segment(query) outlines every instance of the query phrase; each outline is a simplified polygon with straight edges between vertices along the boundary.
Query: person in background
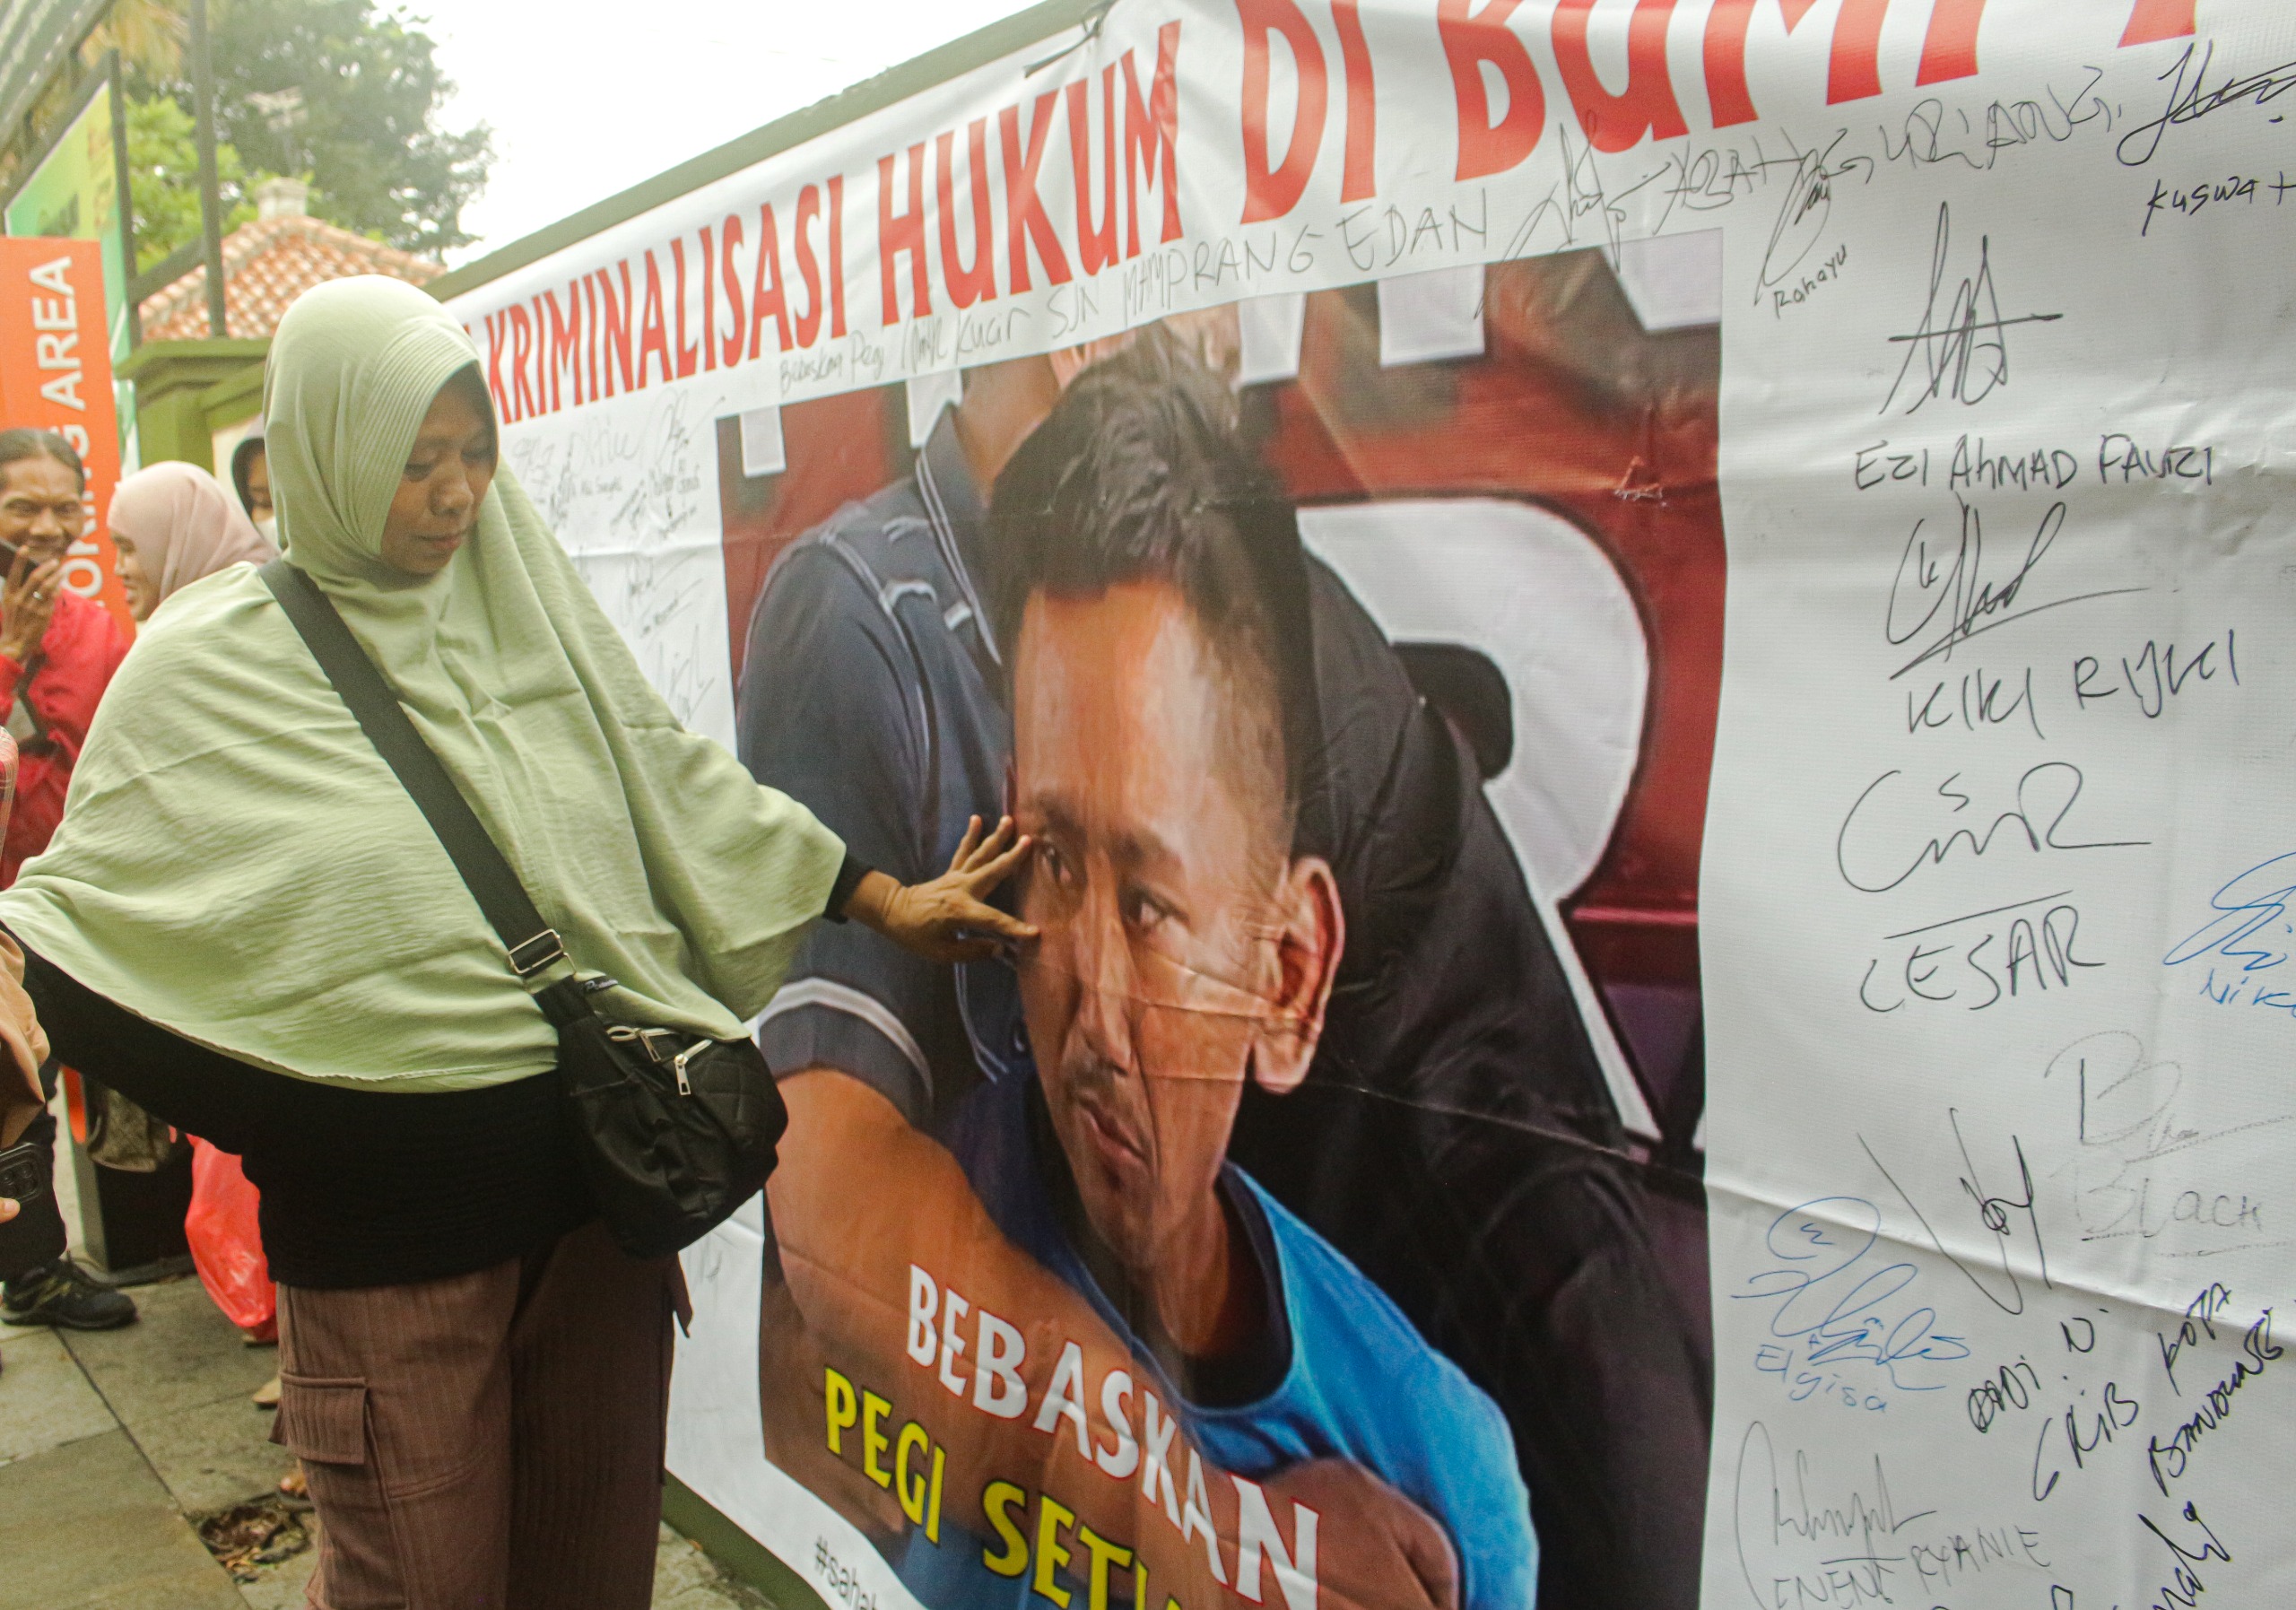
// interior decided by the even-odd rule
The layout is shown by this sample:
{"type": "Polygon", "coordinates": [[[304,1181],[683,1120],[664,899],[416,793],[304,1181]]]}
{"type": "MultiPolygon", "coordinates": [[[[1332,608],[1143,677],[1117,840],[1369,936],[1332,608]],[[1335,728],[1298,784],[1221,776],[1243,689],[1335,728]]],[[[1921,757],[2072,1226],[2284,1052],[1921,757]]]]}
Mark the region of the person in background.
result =
{"type": "MultiPolygon", "coordinates": [[[[302,1461],[322,1530],[314,1605],[640,1610],[651,1601],[675,1312],[685,1303],[677,1259],[629,1256],[599,1218],[556,1069],[559,1037],[423,815],[317,663],[263,575],[239,568],[188,592],[155,616],[111,696],[56,845],[0,898],[0,923],[25,949],[26,986],[57,1054],[177,1127],[239,1155],[261,1194],[261,1240],[279,1293],[283,1390],[274,1435],[302,1461]]],[[[469,335],[433,298],[399,280],[360,276],[305,292],[276,327],[264,384],[282,528],[295,569],[336,608],[564,945],[543,978],[582,977],[608,1022],[663,1026],[680,1038],[734,1040],[772,997],[801,936],[818,918],[849,918],[951,961],[1031,930],[981,901],[1026,850],[1000,830],[943,877],[908,886],[861,864],[801,805],[755,783],[724,748],[680,727],[529,500],[498,464],[496,423],[469,335]]]]}
{"type": "Polygon", "coordinates": [[[230,469],[234,487],[248,518],[265,538],[275,544],[277,536],[265,438],[259,426],[241,439],[233,450],[230,469]]]}
{"type": "MultiPolygon", "coordinates": [[[[18,1144],[34,1123],[48,1118],[39,1069],[47,1058],[47,1041],[22,984],[22,955],[13,942],[0,936],[0,1153],[18,1144]]],[[[12,1231],[0,1231],[0,1274],[5,1274],[28,1237],[46,1239],[50,1246],[61,1244],[62,1224],[54,1215],[52,1193],[43,1189],[34,1202],[34,1220],[12,1231]],[[50,1223],[39,1223],[40,1206],[48,1206],[50,1223]]],[[[0,823],[5,823],[18,758],[13,739],[0,732],[0,823]]],[[[18,1219],[24,1207],[21,1201],[0,1194],[0,1228],[18,1219]]],[[[48,1257],[45,1247],[34,1258],[48,1257]]]]}
{"type": "MultiPolygon", "coordinates": [[[[261,564],[277,556],[275,549],[257,530],[223,487],[208,472],[190,464],[170,461],[153,465],[124,479],[114,492],[109,523],[132,614],[141,623],[180,588],[239,563],[261,564]]],[[[218,1170],[235,1173],[239,1162],[227,1154],[218,1154],[194,1171],[203,1181],[218,1170]]],[[[275,1407],[282,1385],[276,1374],[252,1396],[257,1406],[275,1407]]],[[[272,1327],[247,1333],[250,1345],[272,1341],[272,1327]]],[[[196,1217],[204,1203],[196,1184],[193,1211],[196,1217]]]]}
{"type": "MultiPolygon", "coordinates": [[[[107,609],[63,586],[64,561],[85,527],[85,474],[78,455],[65,439],[49,431],[0,430],[0,563],[7,567],[0,593],[0,713],[21,753],[13,811],[0,839],[0,889],[13,884],[22,863],[44,849],[62,817],[66,792],[99,701],[127,650],[128,639],[107,609]]],[[[0,1298],[0,1318],[10,1324],[100,1330],[124,1326],[137,1318],[133,1300],[96,1282],[63,1250],[63,1226],[50,1191],[31,1210],[57,1222],[50,1240],[57,1255],[38,1266],[10,1273],[0,1298]]],[[[43,1109],[23,1136],[53,1161],[56,1120],[43,1109]]],[[[39,1069],[45,1092],[53,1095],[54,1064],[39,1069]]]]}
{"type": "MultiPolygon", "coordinates": [[[[0,935],[0,1152],[18,1144],[30,1126],[46,1114],[39,1075],[39,1065],[47,1059],[48,1045],[30,1003],[22,988],[23,956],[18,945],[0,935]]],[[[13,1198],[0,1198],[0,1224],[16,1218],[23,1204],[13,1198]]]]}
{"type": "Polygon", "coordinates": [[[64,587],[64,566],[71,547],[85,530],[85,475],[78,455],[64,439],[50,432],[18,429],[0,431],[0,566],[5,566],[5,584],[0,584],[0,715],[22,753],[14,812],[0,846],[0,889],[13,883],[22,863],[44,849],[61,818],[71,776],[99,701],[128,648],[128,637],[105,608],[64,587]]]}
{"type": "Polygon", "coordinates": [[[168,462],[153,465],[121,481],[115,493],[109,520],[132,614],[139,622],[149,619],[158,606],[182,587],[238,563],[264,564],[277,553],[210,474],[187,463],[168,462]]]}
{"type": "MultiPolygon", "coordinates": [[[[47,1115],[38,1070],[46,1055],[46,1042],[20,981],[22,965],[22,953],[13,943],[0,937],[0,1153],[19,1144],[30,1125],[47,1115]]],[[[18,1219],[22,1205],[15,1199],[0,1195],[0,1227],[18,1219]]],[[[0,1271],[4,1269],[9,1259],[4,1249],[29,1231],[37,1233],[39,1226],[30,1224],[0,1238],[0,1271]]]]}

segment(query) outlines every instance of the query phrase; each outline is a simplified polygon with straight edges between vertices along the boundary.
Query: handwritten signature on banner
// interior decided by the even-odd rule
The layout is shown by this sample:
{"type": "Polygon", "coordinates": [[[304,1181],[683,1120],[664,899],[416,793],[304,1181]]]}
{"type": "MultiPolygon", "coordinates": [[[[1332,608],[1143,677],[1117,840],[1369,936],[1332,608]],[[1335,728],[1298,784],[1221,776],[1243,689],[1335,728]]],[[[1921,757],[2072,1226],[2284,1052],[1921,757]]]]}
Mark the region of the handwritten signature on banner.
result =
{"type": "Polygon", "coordinates": [[[2083,1037],[2057,1054],[2042,1075],[2057,1088],[2069,1087],[2077,1103],[2075,1134],[2079,1149],[2070,1164],[2076,1220],[2084,1242],[2133,1239],[2153,1246],[2159,1256],[2198,1258],[2291,1244],[2291,1238],[2267,1238],[2266,1200],[2252,1187],[2228,1179],[2210,1146],[2229,1137],[2296,1122],[2296,1114],[2285,1114],[2209,1130],[2188,1124],[2179,1112],[2186,1079],[2180,1064],[2152,1058],[2136,1034],[2106,1030],[2083,1037]]]}
{"type": "Polygon", "coordinates": [[[2213,39],[2196,48],[2189,46],[2157,77],[2170,86],[2167,108],[2156,116],[2128,129],[2116,146],[2116,158],[2126,167],[2144,166],[2158,153],[2169,129],[2196,123],[2211,115],[2239,106],[2266,108],[2296,87],[2296,60],[2257,71],[2238,72],[2229,70],[2213,89],[2207,83],[2217,48],[2213,39]]]}
{"type": "MultiPolygon", "coordinates": [[[[1970,1357],[1965,1336],[1940,1330],[1937,1308],[1911,1295],[1922,1275],[1917,1264],[1878,1252],[1883,1220],[1877,1204],[1865,1197],[1836,1196],[1808,1200],[1775,1217],[1764,1236],[1770,1262],[1750,1275],[1733,1301],[1772,1305],[1769,1328],[1773,1340],[1756,1348],[1754,1369],[1778,1377],[1795,1402],[1820,1395],[1855,1408],[1883,1413],[1892,1392],[1933,1392],[1952,1384],[1937,1367],[1970,1357]]],[[[2001,1137],[2015,1184],[2006,1191],[1987,1184],[1988,1171],[1998,1180],[2001,1164],[1981,1166],[1956,1110],[1945,1115],[1961,1167],[1952,1187],[1974,1222],[1949,1217],[1946,1206],[1920,1201],[1863,1136],[1859,1146],[1920,1229],[1920,1239],[1997,1310],[2013,1317],[2026,1312],[2030,1295],[2019,1263],[2031,1263],[2043,1289],[2053,1289],[2039,1212],[2039,1196],[2022,1140],[2013,1133],[2001,1137]],[[1963,1254],[1970,1237],[1993,1243],[1988,1252],[1963,1254]]]]}
{"type": "Polygon", "coordinates": [[[1935,1596],[1966,1589],[1991,1572],[2050,1571],[2042,1531],[2022,1519],[1949,1519],[1939,1508],[1901,1509],[1881,1453],[1851,1483],[1831,1482],[1808,1449],[1780,1449],[1769,1426],[1757,1419],[1741,1438],[1732,1492],[1734,1543],[1742,1579],[1756,1604],[1770,1610],[1934,1602],[1935,1596]]]}
{"type": "MultiPolygon", "coordinates": [[[[2152,1336],[2167,1390],[2163,1395],[2146,1367],[2130,1377],[2126,1354],[2116,1368],[2097,1353],[2107,1334],[2090,1314],[2074,1313],[2055,1321],[2057,1346],[2044,1345],[2039,1368],[2025,1354],[1996,1368],[1966,1391],[1968,1423],[1980,1437],[2008,1427],[2030,1440],[2030,1494],[2034,1502],[2048,1503],[2071,1482],[2113,1461],[2113,1450],[2143,1436],[2146,1474],[2161,1496],[2174,1498],[2208,1439],[2225,1426],[2249,1398],[2243,1396],[2285,1353],[2272,1338],[2273,1309],[2266,1305],[2245,1329],[2231,1318],[2234,1301],[2229,1286],[2212,1282],[2186,1305],[2179,1321],[2152,1336]],[[2213,1382],[2203,1384],[2208,1371],[2187,1355],[2229,1343],[2237,1336],[2239,1353],[2213,1382]]],[[[2095,1310],[2111,1323],[2111,1309],[2095,1310]]]]}
{"type": "Polygon", "coordinates": [[[506,452],[524,488],[552,529],[577,553],[596,548],[617,552],[657,549],[703,533],[714,540],[718,530],[714,467],[715,430],[709,417],[718,401],[672,389],[648,409],[586,413],[573,429],[561,433],[517,432],[506,439],[506,452]]]}
{"type": "MultiPolygon", "coordinates": [[[[2232,1547],[2187,1489],[2213,1453],[2227,1426],[2248,1420],[2286,1350],[2274,1340],[2271,1307],[2241,1324],[2230,1286],[2210,1282],[2170,1325],[2156,1328],[2144,1363],[2102,1350],[2112,1310],[2026,1314],[2024,1321],[2051,1333],[2042,1367],[2023,1355],[1988,1372],[1965,1397],[1972,1432],[2003,1447],[2031,1484],[2022,1497],[2042,1506],[2083,1487],[2111,1502],[2114,1489],[2099,1473],[2128,1468],[2171,1507],[2138,1504],[2128,1536],[2157,1545],[2162,1605],[2193,1605],[2218,1567],[2233,1563],[2232,1547]]],[[[2048,1509],[1949,1518],[1939,1506],[1903,1504],[1880,1450],[1851,1458],[1852,1480],[1833,1477],[1827,1451],[1784,1444],[1762,1418],[1752,1418],[1741,1434],[1731,1494],[1735,1553],[1744,1586],[1763,1606],[1855,1606],[1969,1590],[1988,1571],[2044,1581],[2054,1610],[2079,1609],[2074,1581],[2092,1562],[2078,1553],[2056,1559],[2042,1526],[2048,1509]]],[[[1785,1303],[1857,1266],[1871,1246],[1863,1227],[1873,1220],[1863,1199],[1832,1197],[1781,1215],[1772,1228],[1781,1263],[1807,1265],[1785,1303]]]]}
{"type": "Polygon", "coordinates": [[[2198,994],[2218,1007],[2260,1009],[2296,1022],[2296,976],[2287,972],[2292,938],[2296,940],[2296,918],[2289,909],[2296,899],[2296,852],[2285,852],[2254,865],[2224,882],[2209,898],[2210,918],[2170,948],[2162,958],[2164,967],[2184,968],[2200,964],[2204,974],[2198,994]]]}
{"type": "MultiPolygon", "coordinates": [[[[2292,1234],[2279,1222],[2281,1171],[2246,1166],[2292,1133],[2249,1073],[2233,1101],[2199,1053],[2160,1063],[2139,1040],[2072,1015],[2164,979],[2198,1007],[2296,1015],[2296,853],[2262,840],[2186,885],[2161,930],[2125,928],[2115,883],[2170,840],[2137,811],[2121,754],[2089,744],[2214,718],[2218,701],[2268,697],[2270,663],[2243,639],[2266,589],[2164,622],[2168,585],[2098,547],[2098,527],[2139,507],[2089,488],[2196,493],[2246,449],[2157,434],[2135,418],[2043,427],[2042,370],[2097,338],[2019,223],[1986,205],[1984,179],[1955,184],[1952,201],[1883,192],[1890,163],[1853,134],[1763,171],[1760,224],[1779,210],[1756,282],[1757,334],[1822,296],[1838,316],[1887,260],[1863,232],[1883,207],[1928,238],[1928,263],[1902,254],[1859,350],[1877,439],[1846,465],[1859,496],[1919,498],[1885,535],[1856,626],[1871,679],[1926,760],[1893,750],[1834,773],[1836,887],[1881,939],[1842,970],[1883,1024],[2052,997],[2018,1024],[2066,1023],[2018,1066],[2017,1127],[1979,1127],[1970,1097],[1942,1136],[1866,1128],[1864,1167],[1796,1181],[1841,1191],[1796,1203],[1718,1278],[1718,1310],[1742,1307],[1727,1374],[1756,1370],[1744,1414],[1718,1424],[1717,1507],[1736,1445],[1734,1536],[1715,1536],[1707,1591],[1727,1588],[1732,1542],[1744,1591],[1764,1607],[1996,1603],[2056,1610],[2269,1601],[2287,1550],[2255,1530],[2259,1454],[2276,1460],[2290,1375],[2260,1274],[2292,1234]],[[1996,1575],[1945,1582],[1921,1570],[1945,1502],[1972,1506],[1954,1554],[1996,1575]],[[2177,1267],[2195,1271],[2186,1315],[2151,1308],[2177,1267]]],[[[2115,70],[2080,124],[2053,126],[2048,139],[2077,140],[2128,240],[2183,229],[2204,208],[2246,248],[2296,205],[2296,173],[2251,152],[2266,122],[2296,127],[2296,66],[2228,46],[2161,49],[2137,74],[2115,70]],[[2237,137],[2246,162],[2203,161],[2237,137]]],[[[1965,136],[1957,170],[2022,160],[1965,136]]],[[[1958,1083],[2010,1075],[1984,1064],[1921,1070],[1958,1083]]],[[[1730,257],[1741,297],[1765,231],[1730,257]]],[[[1967,116],[1936,119],[1930,151],[1970,127],[1967,116]]]]}
{"type": "Polygon", "coordinates": [[[1949,536],[1926,535],[1927,518],[1917,519],[1903,547],[1884,607],[1883,635],[1895,648],[1919,642],[1915,656],[1890,675],[1893,682],[1933,659],[1946,657],[1972,638],[2037,614],[2090,600],[2148,591],[2142,586],[2087,590],[2035,601],[2025,596],[2025,587],[2060,535],[2068,511],[2065,501],[2055,501],[2042,516],[2014,569],[2006,575],[1987,577],[1982,510],[1955,492],[1959,518],[1949,536]]]}
{"type": "MultiPolygon", "coordinates": [[[[2142,169],[2163,151],[2169,132],[2235,108],[2266,111],[2296,82],[2296,62],[2255,70],[2215,70],[2216,47],[2187,50],[2157,76],[2167,93],[2150,116],[2125,110],[2138,100],[2105,92],[2106,69],[2087,65],[2077,81],[2045,83],[2035,95],[1959,101],[1926,96],[1892,123],[1842,127],[1807,145],[1775,128],[1737,143],[1715,142],[1605,156],[1566,121],[1556,125],[1559,177],[1505,234],[1503,258],[1593,243],[1615,248],[1631,233],[1662,234],[1682,226],[1680,215],[1714,213],[1757,195],[1776,195],[1779,201],[1752,289],[1752,301],[1779,312],[1806,299],[1792,296],[1807,262],[1829,262],[1839,248],[1828,228],[1840,186],[1870,186],[1887,170],[1990,174],[2022,150],[2109,136],[2132,115],[2113,151],[2121,166],[2142,169]],[[1657,205],[1647,231],[1634,229],[1637,198],[1657,205]]],[[[1920,363],[1909,410],[1944,396],[1973,403],[2008,378],[2005,330],[2013,324],[2055,320],[2057,314],[2000,315],[1987,239],[1962,270],[1948,269],[1949,220],[1941,212],[1927,303],[1916,326],[1892,338],[1907,349],[1887,411],[1920,363]]],[[[2140,233],[2171,200],[2156,187],[2138,211],[2140,233]]]]}
{"type": "Polygon", "coordinates": [[[1714,213],[1757,194],[1779,193],[1779,206],[1757,277],[1755,304],[1769,289],[1787,283],[1822,240],[1837,187],[1848,181],[1868,186],[1886,170],[1991,172],[2021,148],[2064,144],[2081,135],[2110,134],[2118,116],[2112,102],[2098,91],[2106,72],[2090,65],[2077,84],[2045,84],[2036,96],[1956,102],[1926,96],[1893,124],[1876,124],[1867,132],[1845,126],[1807,146],[1774,126],[1739,143],[1691,143],[1604,157],[1567,119],[1556,125],[1561,177],[1509,231],[1505,258],[1592,242],[1614,248],[1625,238],[1633,215],[1626,204],[1647,192],[1659,199],[1658,213],[1648,233],[1665,233],[1681,214],[1714,213]]]}
{"type": "Polygon", "coordinates": [[[2062,313],[2004,313],[1994,278],[1989,236],[1980,236],[1975,255],[1942,309],[1939,303],[1953,263],[1950,205],[1939,204],[1926,299],[1915,329],[1888,337],[1892,344],[1904,346],[1905,357],[1879,412],[1887,413],[1905,396],[1905,413],[1917,413],[1925,404],[1943,398],[1974,405],[2010,381],[2009,330],[2018,326],[2058,322],[2062,313]]]}
{"type": "Polygon", "coordinates": [[[1944,866],[1956,857],[1975,861],[1999,849],[2022,845],[2031,855],[2144,847],[2150,840],[2060,837],[2085,830],[2068,825],[2085,788],[2085,773],[2071,761],[2039,762],[2024,770],[2006,796],[2006,808],[1971,819],[1978,824],[1939,827],[1935,802],[1945,803],[1948,822],[1969,811],[1976,797],[1959,784],[1962,773],[1949,774],[1930,791],[1890,787],[1906,774],[1897,768],[1885,771],[1863,789],[1845,814],[1836,835],[1836,868],[1846,884],[1864,893],[1884,893],[1898,889],[1926,869],[1944,866]]]}
{"type": "Polygon", "coordinates": [[[721,568],[714,468],[715,429],[708,417],[716,401],[670,390],[644,411],[586,414],[566,433],[514,433],[505,448],[528,497],[569,549],[577,569],[631,644],[652,683],[682,723],[695,725],[713,687],[712,674],[701,658],[694,622],[703,611],[721,606],[710,584],[721,568]]]}
{"type": "Polygon", "coordinates": [[[2103,970],[2108,963],[2078,950],[2082,913],[2068,889],[1979,909],[1883,936],[1892,970],[1883,975],[1883,955],[1872,956],[1857,988],[1859,1003],[1867,1012],[1886,1015],[1918,1004],[1974,1011],[2068,989],[2087,972],[2103,970]]]}
{"type": "Polygon", "coordinates": [[[1853,1408],[1885,1412],[1891,1391],[1935,1391],[1949,1384],[1933,1366],[1969,1357],[1963,1338],[1936,1332],[1937,1310],[1907,1296],[1921,1275],[1916,1265],[1875,1255],[1882,1221],[1876,1204],[1857,1197],[1829,1197],[1805,1202],[1773,1219],[1764,1239],[1772,1263],[1751,1275],[1733,1300],[1772,1305],[1769,1330],[1775,1340],[1756,1349],[1754,1369],[1778,1377],[1796,1402],[1821,1394],[1853,1408]]]}
{"type": "Polygon", "coordinates": [[[718,596],[708,585],[720,561],[716,554],[639,554],[622,561],[593,557],[578,565],[597,593],[618,599],[617,623],[631,641],[651,682],[683,725],[694,726],[711,689],[711,675],[700,661],[693,623],[700,611],[718,606],[718,596]]]}

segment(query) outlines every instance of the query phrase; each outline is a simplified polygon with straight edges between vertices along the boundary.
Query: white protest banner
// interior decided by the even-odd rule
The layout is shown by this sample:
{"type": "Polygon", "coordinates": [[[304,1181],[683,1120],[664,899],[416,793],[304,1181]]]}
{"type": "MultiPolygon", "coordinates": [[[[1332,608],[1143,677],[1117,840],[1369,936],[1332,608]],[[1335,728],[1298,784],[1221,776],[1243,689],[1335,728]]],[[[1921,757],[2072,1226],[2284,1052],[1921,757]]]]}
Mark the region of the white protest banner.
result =
{"type": "Polygon", "coordinates": [[[2296,13],[2250,0],[1123,0],[456,292],[524,482],[675,709],[904,879],[944,866],[970,815],[1013,810],[1041,846],[1014,900],[1044,936],[1012,955],[934,970],[825,924],[759,1030],[794,1115],[770,1199],[686,1255],[699,1315],[674,1388],[671,1471],[841,1605],[1907,1606],[2064,1610],[2289,1602],[2290,1367],[2272,1323],[2293,1284],[2296,812],[2285,797],[2296,602],[2289,243],[2296,228],[2296,13]]]}

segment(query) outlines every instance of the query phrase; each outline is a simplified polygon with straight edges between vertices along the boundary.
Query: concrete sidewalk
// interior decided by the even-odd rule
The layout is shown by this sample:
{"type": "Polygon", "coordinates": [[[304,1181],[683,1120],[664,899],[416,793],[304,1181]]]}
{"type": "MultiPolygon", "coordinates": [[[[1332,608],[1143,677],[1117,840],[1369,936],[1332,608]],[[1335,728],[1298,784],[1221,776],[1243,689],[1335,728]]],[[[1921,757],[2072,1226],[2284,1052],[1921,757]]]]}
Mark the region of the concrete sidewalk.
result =
{"type": "MultiPolygon", "coordinates": [[[[142,1318],[130,1327],[100,1334],[0,1327],[0,1610],[263,1610],[300,1605],[315,1550],[258,1568],[258,1580],[239,1584],[212,1557],[195,1529],[198,1519],[272,1493],[291,1461],[267,1440],[273,1417],[248,1400],[276,1367],[276,1350],[248,1346],[192,1277],[134,1289],[142,1318]]],[[[771,1610],[768,1600],[727,1579],[694,1546],[665,1526],[657,1563],[656,1610],[771,1610]]]]}

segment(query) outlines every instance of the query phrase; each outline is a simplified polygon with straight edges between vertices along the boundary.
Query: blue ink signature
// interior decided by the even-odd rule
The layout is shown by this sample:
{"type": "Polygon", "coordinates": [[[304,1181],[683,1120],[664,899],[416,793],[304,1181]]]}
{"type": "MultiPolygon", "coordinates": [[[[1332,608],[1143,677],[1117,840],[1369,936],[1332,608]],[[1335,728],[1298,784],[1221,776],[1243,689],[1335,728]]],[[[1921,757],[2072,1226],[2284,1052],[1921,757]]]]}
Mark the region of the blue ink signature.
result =
{"type": "Polygon", "coordinates": [[[2239,963],[2241,971],[2250,973],[2283,965],[2289,960],[2288,939],[2296,930],[2288,908],[2296,901],[2296,851],[2266,860],[2230,879],[2211,897],[2211,910],[2217,914],[2166,953],[2162,963],[2170,967],[2211,957],[2239,963]],[[2275,926],[2283,931],[2277,939],[2269,931],[2275,926]]]}
{"type": "Polygon", "coordinates": [[[1810,1363],[1861,1362],[1883,1371],[1894,1388],[1916,1391],[1936,1390],[1947,1383],[1908,1379],[1906,1371],[1917,1364],[1967,1359],[1970,1354],[1962,1338],[1935,1332],[1937,1313],[1931,1307],[1914,1307],[1893,1317],[1883,1310],[1918,1279],[1920,1272],[1912,1263],[1868,1263],[1882,1221],[1878,1207],[1863,1198],[1833,1197],[1808,1201],[1777,1216],[1765,1236],[1775,1266],[1754,1273],[1733,1300],[1774,1301],[1770,1333],[1779,1339],[1798,1339],[1810,1363]]]}

